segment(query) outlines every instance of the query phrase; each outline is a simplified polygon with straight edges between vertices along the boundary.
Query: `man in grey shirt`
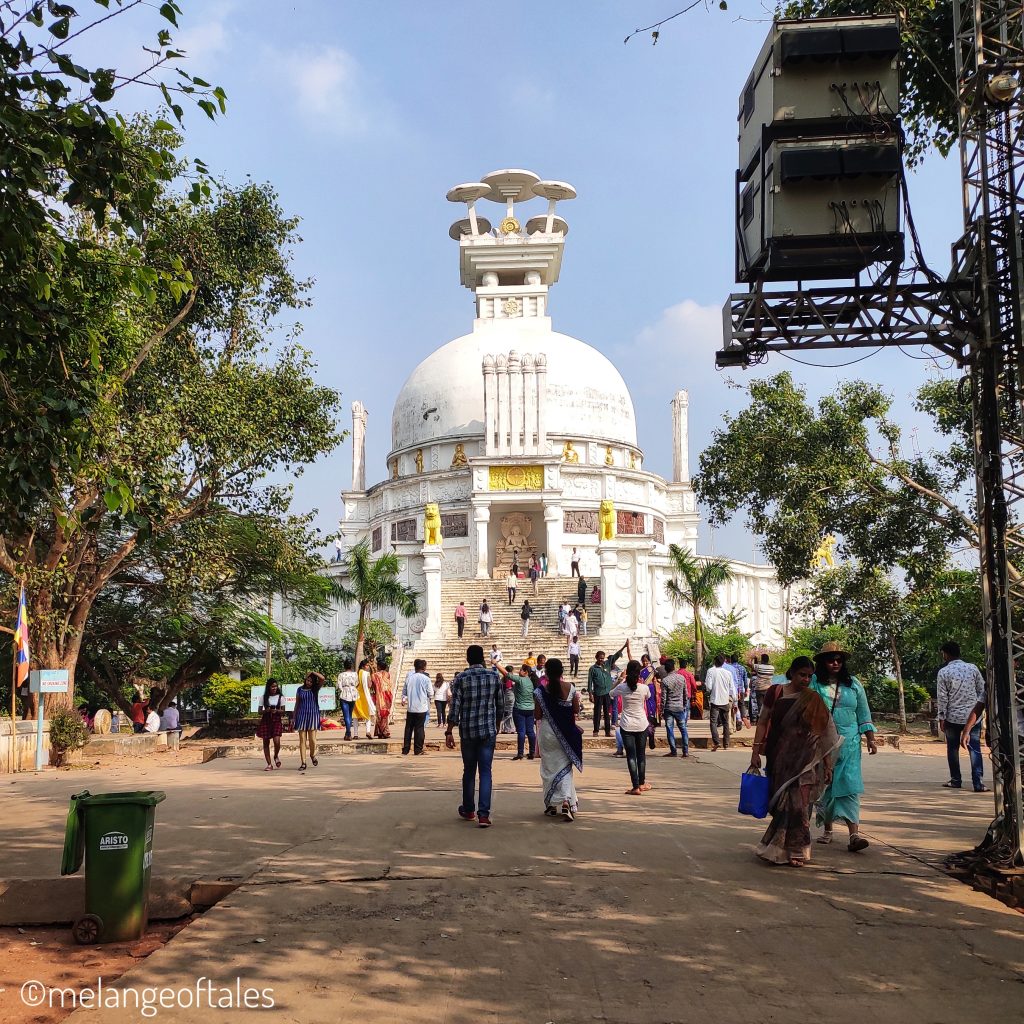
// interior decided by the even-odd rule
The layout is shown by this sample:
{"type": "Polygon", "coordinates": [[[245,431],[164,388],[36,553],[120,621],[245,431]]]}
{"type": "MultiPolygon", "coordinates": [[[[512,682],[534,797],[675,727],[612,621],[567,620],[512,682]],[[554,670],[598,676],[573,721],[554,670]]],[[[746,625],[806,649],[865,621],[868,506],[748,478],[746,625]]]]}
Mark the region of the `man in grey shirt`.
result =
{"type": "Polygon", "coordinates": [[[674,726],[678,724],[681,735],[682,757],[688,757],[688,730],[687,726],[691,693],[691,688],[686,678],[678,673],[673,659],[669,658],[664,661],[665,674],[661,681],[662,699],[662,712],[666,728],[669,750],[663,757],[677,757],[677,749],[674,726]]]}
{"type": "Polygon", "coordinates": [[[775,667],[771,664],[768,654],[762,654],[759,660],[755,658],[749,680],[750,700],[750,723],[756,723],[759,717],[760,709],[766,692],[771,687],[773,678],[775,674],[775,667]]]}

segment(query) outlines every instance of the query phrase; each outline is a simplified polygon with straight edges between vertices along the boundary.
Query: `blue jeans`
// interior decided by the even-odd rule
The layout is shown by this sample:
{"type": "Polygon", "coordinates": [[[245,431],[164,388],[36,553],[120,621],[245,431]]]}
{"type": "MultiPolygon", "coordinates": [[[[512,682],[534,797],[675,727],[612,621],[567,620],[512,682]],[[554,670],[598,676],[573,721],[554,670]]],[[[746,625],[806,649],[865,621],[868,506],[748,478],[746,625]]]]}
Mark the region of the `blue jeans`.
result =
{"type": "Polygon", "coordinates": [[[675,754],[677,750],[674,727],[677,723],[680,729],[682,750],[683,755],[687,757],[689,744],[687,723],[689,718],[689,708],[672,711],[664,710],[663,713],[670,753],[675,754]]]}
{"type": "Polygon", "coordinates": [[[489,817],[492,791],[492,764],[496,740],[495,736],[468,739],[460,735],[460,748],[464,766],[463,777],[463,793],[462,808],[467,813],[478,811],[479,815],[489,817]],[[477,772],[479,772],[479,807],[474,801],[477,772]]]}
{"type": "Polygon", "coordinates": [[[615,730],[616,748],[616,754],[624,753],[624,746],[623,744],[622,731],[617,725],[615,730]]]}
{"type": "Polygon", "coordinates": [[[517,734],[517,756],[522,757],[524,753],[525,740],[529,739],[529,753],[532,758],[535,754],[536,748],[535,718],[533,709],[528,711],[513,708],[513,717],[517,734]]]}
{"type": "MultiPolygon", "coordinates": [[[[958,786],[962,783],[960,763],[960,742],[965,725],[945,721],[945,732],[947,755],[951,781],[958,786]]],[[[968,742],[973,787],[978,790],[983,784],[983,761],[980,744],[981,724],[980,719],[971,730],[968,742]]]]}
{"type": "Polygon", "coordinates": [[[352,715],[355,701],[340,700],[346,735],[350,735],[352,726],[352,715]]]}

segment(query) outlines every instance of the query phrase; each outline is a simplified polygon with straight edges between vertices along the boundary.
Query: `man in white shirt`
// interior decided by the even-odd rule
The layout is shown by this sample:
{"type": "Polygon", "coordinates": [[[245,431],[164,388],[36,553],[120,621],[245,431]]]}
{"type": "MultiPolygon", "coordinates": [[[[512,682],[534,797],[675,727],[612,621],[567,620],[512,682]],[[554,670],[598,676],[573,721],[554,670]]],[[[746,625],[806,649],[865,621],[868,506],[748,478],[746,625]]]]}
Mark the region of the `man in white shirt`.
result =
{"type": "Polygon", "coordinates": [[[579,567],[580,563],[580,557],[575,546],[573,547],[570,560],[571,572],[571,577],[578,576],[580,575],[580,571],[579,567]]]}
{"type": "Polygon", "coordinates": [[[176,702],[172,702],[163,712],[160,717],[160,731],[179,731],[180,727],[180,718],[178,708],[176,702]]]}
{"type": "Polygon", "coordinates": [[[496,643],[493,643],[491,651],[489,656],[491,667],[495,669],[503,660],[502,652],[501,652],[496,643]]]}
{"type": "Polygon", "coordinates": [[[569,638],[567,651],[569,658],[569,673],[571,678],[577,678],[579,671],[580,644],[578,635],[569,638]]]}
{"type": "Polygon", "coordinates": [[[944,663],[937,675],[938,725],[946,740],[950,780],[943,784],[945,788],[960,789],[962,785],[960,762],[960,749],[962,734],[968,721],[972,720],[968,743],[974,792],[987,792],[983,779],[984,765],[980,747],[981,717],[985,707],[985,679],[977,667],[962,660],[959,645],[953,641],[942,644],[940,651],[944,663]]]}
{"type": "Polygon", "coordinates": [[[160,731],[161,718],[159,713],[151,705],[147,713],[143,731],[147,733],[156,733],[160,731]]]}
{"type": "Polygon", "coordinates": [[[408,707],[405,725],[402,754],[407,756],[414,743],[415,755],[424,754],[425,732],[425,724],[433,691],[432,683],[426,672],[427,662],[423,659],[415,659],[413,671],[408,674],[403,687],[402,705],[408,707]]]}
{"type": "Polygon", "coordinates": [[[709,707],[709,721],[713,746],[712,751],[716,751],[722,746],[728,750],[731,731],[731,708],[735,687],[735,678],[732,672],[724,666],[724,657],[718,654],[714,660],[714,665],[707,670],[704,683],[708,695],[709,707]],[[724,730],[723,744],[719,742],[719,724],[724,730]]]}

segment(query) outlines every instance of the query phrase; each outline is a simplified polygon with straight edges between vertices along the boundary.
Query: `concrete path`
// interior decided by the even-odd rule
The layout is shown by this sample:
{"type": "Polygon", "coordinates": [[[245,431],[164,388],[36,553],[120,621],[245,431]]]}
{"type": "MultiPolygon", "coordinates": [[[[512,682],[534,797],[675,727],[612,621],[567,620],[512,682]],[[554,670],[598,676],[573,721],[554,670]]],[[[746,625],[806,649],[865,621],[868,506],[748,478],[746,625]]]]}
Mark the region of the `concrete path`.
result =
{"type": "MultiPolygon", "coordinates": [[[[273,989],[274,1010],[221,1010],[215,1019],[321,1022],[476,1024],[480,1022],[728,1022],[898,1020],[936,1024],[1015,1019],[1024,975],[1024,918],[945,876],[934,867],[946,853],[975,844],[992,812],[990,797],[941,790],[942,760],[888,752],[867,760],[865,828],[873,847],[853,856],[840,844],[815,848],[816,864],[801,870],[765,867],[751,855],[762,824],[735,814],[738,776],[749,755],[739,750],[682,761],[655,757],[649,764],[654,789],[643,798],[626,797],[626,766],[602,752],[591,755],[580,782],[581,814],[574,824],[543,818],[535,764],[497,762],[493,829],[483,831],[456,818],[461,764],[456,755],[326,758],[304,779],[297,772],[263,773],[254,758],[160,771],[57,774],[15,780],[8,788],[2,835],[7,874],[56,873],[66,794],[79,788],[163,788],[169,797],[159,810],[154,870],[161,874],[244,875],[249,881],[119,981],[118,986],[189,985],[202,975],[221,985],[273,989]]],[[[76,1023],[139,1020],[139,1011],[106,1009],[73,1014],[76,1023]]],[[[166,1008],[158,1019],[188,1022],[212,1019],[208,1010],[166,1008]]]]}

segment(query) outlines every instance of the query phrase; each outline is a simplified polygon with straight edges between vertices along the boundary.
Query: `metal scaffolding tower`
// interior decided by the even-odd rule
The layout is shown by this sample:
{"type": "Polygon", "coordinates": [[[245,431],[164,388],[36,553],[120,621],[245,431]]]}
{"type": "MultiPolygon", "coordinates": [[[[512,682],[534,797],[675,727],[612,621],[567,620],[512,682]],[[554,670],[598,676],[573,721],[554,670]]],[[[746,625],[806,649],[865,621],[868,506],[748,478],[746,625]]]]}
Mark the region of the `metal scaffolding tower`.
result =
{"type": "Polygon", "coordinates": [[[900,284],[898,270],[891,266],[876,283],[840,291],[822,288],[765,293],[762,282],[754,282],[749,292],[731,295],[724,309],[726,347],[717,356],[719,366],[743,365],[764,359],[773,350],[927,344],[945,353],[970,370],[978,498],[979,542],[985,628],[989,742],[992,754],[996,814],[981,845],[956,859],[968,869],[1013,869],[1024,865],[1024,801],[1021,772],[1024,725],[1024,660],[1024,601],[1024,317],[1024,276],[1020,216],[1024,179],[1024,0],[953,0],[965,236],[954,246],[954,269],[947,282],[931,276],[928,284],[900,284]]]}

